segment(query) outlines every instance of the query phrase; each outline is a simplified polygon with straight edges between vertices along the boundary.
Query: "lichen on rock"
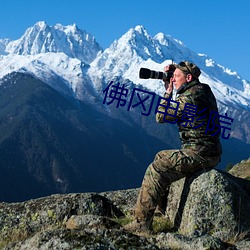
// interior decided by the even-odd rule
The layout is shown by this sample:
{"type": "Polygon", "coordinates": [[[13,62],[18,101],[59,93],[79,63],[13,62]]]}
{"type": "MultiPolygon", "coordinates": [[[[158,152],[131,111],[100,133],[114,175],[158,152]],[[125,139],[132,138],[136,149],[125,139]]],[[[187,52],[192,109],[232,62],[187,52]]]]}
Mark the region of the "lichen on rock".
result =
{"type": "Polygon", "coordinates": [[[250,219],[249,215],[250,207],[250,181],[235,177],[223,171],[213,169],[195,173],[192,177],[184,178],[173,183],[170,187],[167,202],[166,215],[161,217],[155,217],[153,226],[158,229],[151,235],[142,235],[132,234],[124,230],[122,222],[130,219],[135,204],[139,189],[122,190],[99,193],[86,193],[55,195],[18,203],[0,203],[0,249],[8,250],[31,249],[50,249],[54,250],[59,249],[160,249],[164,250],[171,249],[225,249],[229,247],[246,250],[249,244],[250,219]]]}
{"type": "Polygon", "coordinates": [[[218,236],[223,240],[227,240],[235,235],[245,231],[250,230],[250,217],[248,216],[250,209],[250,182],[246,180],[238,178],[224,172],[213,169],[205,172],[198,172],[193,176],[176,182],[171,185],[168,198],[168,205],[166,211],[166,213],[169,218],[175,225],[180,233],[186,235],[201,235],[208,234],[218,236]]]}

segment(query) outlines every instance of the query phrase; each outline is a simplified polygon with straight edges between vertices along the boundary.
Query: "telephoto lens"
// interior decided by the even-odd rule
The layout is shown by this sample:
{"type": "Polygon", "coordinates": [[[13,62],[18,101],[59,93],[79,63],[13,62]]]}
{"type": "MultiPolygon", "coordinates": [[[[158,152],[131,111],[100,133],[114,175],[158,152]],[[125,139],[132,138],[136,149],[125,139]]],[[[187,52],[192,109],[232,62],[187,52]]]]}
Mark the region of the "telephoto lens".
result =
{"type": "Polygon", "coordinates": [[[140,78],[145,79],[150,79],[148,78],[157,79],[167,79],[167,74],[164,72],[160,72],[148,69],[149,68],[140,68],[139,75],[140,78]]]}
{"type": "Polygon", "coordinates": [[[166,72],[162,72],[151,70],[147,68],[140,68],[139,75],[139,77],[143,79],[147,79],[151,78],[153,79],[157,79],[168,80],[166,81],[170,82],[170,78],[171,79],[176,68],[174,64],[170,64],[169,66],[169,70],[166,72]]]}

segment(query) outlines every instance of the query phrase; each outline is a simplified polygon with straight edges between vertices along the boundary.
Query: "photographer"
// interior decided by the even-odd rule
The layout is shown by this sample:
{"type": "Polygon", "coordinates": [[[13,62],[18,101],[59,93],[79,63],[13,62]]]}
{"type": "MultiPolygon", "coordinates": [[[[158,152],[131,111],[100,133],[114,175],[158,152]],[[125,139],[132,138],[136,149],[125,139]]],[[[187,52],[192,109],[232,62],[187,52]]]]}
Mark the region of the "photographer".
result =
{"type": "Polygon", "coordinates": [[[199,78],[201,71],[195,64],[188,62],[182,62],[177,65],[170,65],[164,68],[166,73],[175,68],[173,75],[170,79],[163,78],[166,91],[158,108],[156,116],[156,121],[160,123],[177,123],[182,144],[181,149],[175,150],[164,150],[157,153],[154,160],[149,166],[146,171],[138,197],[134,212],[135,220],[124,227],[130,231],[148,231],[152,230],[152,222],[155,210],[157,205],[161,204],[171,183],[188,175],[191,175],[198,170],[202,169],[215,167],[220,161],[220,156],[222,152],[220,141],[219,139],[220,133],[215,134],[218,129],[219,123],[218,119],[213,119],[214,126],[207,131],[207,126],[211,112],[218,112],[216,100],[208,84],[200,83],[199,78]],[[183,114],[188,110],[185,110],[186,104],[191,105],[191,107],[197,107],[196,113],[191,122],[183,121],[183,114]],[[172,109],[170,103],[174,87],[177,92],[175,101],[172,109]],[[179,105],[175,106],[178,101],[179,105]]]}

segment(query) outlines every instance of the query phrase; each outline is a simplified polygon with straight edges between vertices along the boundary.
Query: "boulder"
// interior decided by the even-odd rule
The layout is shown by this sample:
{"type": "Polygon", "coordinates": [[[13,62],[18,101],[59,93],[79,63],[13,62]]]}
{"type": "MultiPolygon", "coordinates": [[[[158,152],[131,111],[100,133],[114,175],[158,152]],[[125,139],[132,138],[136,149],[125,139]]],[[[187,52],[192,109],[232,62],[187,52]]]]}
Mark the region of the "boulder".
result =
{"type": "Polygon", "coordinates": [[[158,245],[161,249],[165,249],[168,248],[173,249],[198,250],[211,249],[215,250],[216,249],[221,250],[228,249],[228,244],[224,243],[220,239],[207,234],[203,235],[204,236],[188,237],[180,234],[174,233],[167,233],[165,234],[163,233],[158,236],[157,237],[158,245]]]}
{"type": "Polygon", "coordinates": [[[227,241],[235,236],[250,230],[250,218],[249,214],[250,208],[250,181],[235,177],[225,172],[214,169],[207,171],[200,171],[191,177],[185,178],[175,182],[170,186],[167,203],[166,215],[178,231],[180,233],[187,236],[196,235],[200,236],[206,234],[212,235],[218,237],[223,240],[227,241]]]}
{"type": "Polygon", "coordinates": [[[105,197],[95,193],[81,193],[77,194],[54,195],[19,203],[0,203],[0,247],[8,243],[16,240],[20,241],[30,237],[30,236],[46,229],[53,229],[64,228],[69,219],[73,220],[74,216],[79,216],[86,215],[85,221],[82,217],[82,223],[88,224],[90,218],[94,218],[91,224],[97,224],[101,221],[103,222],[103,227],[108,227],[110,223],[106,220],[99,217],[118,218],[125,215],[105,197]],[[87,218],[87,215],[92,215],[96,217],[87,218]]]}
{"type": "Polygon", "coordinates": [[[250,180],[250,157],[249,159],[243,160],[242,161],[238,163],[233,166],[232,167],[229,171],[230,174],[235,176],[238,177],[250,180]]]}

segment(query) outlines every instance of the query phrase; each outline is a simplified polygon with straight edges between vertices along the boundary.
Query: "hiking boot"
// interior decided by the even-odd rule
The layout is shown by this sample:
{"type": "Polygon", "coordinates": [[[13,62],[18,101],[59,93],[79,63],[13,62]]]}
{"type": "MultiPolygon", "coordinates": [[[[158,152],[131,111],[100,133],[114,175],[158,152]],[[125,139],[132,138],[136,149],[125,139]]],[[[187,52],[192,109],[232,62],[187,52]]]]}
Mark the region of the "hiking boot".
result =
{"type": "Polygon", "coordinates": [[[135,220],[128,224],[124,226],[124,229],[130,232],[134,232],[145,233],[151,234],[152,232],[152,227],[151,223],[143,221],[144,222],[139,222],[139,221],[135,219],[135,220]]]}

